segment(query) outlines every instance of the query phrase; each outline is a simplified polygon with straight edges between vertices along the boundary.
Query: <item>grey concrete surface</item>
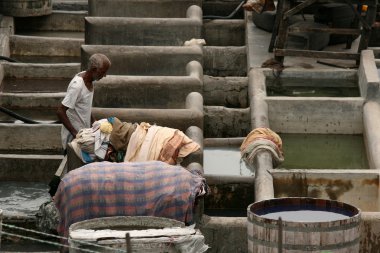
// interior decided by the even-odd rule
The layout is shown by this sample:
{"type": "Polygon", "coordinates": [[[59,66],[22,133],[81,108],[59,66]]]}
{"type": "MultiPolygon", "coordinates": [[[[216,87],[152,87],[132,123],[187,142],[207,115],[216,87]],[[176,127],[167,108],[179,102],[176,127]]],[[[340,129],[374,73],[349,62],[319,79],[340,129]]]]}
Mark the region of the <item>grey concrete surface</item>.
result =
{"type": "Polygon", "coordinates": [[[192,5],[202,6],[202,0],[130,0],[126,1],[122,0],[89,0],[89,16],[108,17],[128,17],[151,18],[182,18],[186,17],[187,12],[188,8],[192,5]]]}
{"type": "Polygon", "coordinates": [[[114,17],[85,17],[85,24],[86,30],[85,37],[85,44],[90,45],[113,45],[158,46],[182,46],[185,42],[194,38],[201,38],[202,20],[202,12],[199,6],[194,5],[189,8],[197,9],[192,16],[184,18],[162,18],[158,19],[146,18],[114,17]],[[120,27],[123,27],[123,32],[120,34],[120,27]]]}

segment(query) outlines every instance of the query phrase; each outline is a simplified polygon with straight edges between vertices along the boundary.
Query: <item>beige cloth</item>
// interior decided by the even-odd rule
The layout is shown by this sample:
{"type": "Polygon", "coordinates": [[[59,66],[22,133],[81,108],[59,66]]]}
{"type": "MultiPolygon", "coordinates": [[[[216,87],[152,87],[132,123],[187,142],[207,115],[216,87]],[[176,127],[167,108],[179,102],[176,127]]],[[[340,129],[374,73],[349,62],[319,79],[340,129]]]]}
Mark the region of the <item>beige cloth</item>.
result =
{"type": "Polygon", "coordinates": [[[151,126],[149,123],[143,122],[138,125],[137,125],[136,129],[132,134],[127,147],[126,153],[124,158],[124,162],[130,162],[134,161],[139,151],[147,133],[147,131],[150,127],[151,126]]]}
{"type": "Polygon", "coordinates": [[[150,148],[153,141],[156,137],[156,135],[158,131],[161,127],[154,125],[148,129],[148,130],[140,149],[134,160],[134,161],[138,162],[154,160],[156,159],[149,159],[148,157],[150,153],[150,148]]]}

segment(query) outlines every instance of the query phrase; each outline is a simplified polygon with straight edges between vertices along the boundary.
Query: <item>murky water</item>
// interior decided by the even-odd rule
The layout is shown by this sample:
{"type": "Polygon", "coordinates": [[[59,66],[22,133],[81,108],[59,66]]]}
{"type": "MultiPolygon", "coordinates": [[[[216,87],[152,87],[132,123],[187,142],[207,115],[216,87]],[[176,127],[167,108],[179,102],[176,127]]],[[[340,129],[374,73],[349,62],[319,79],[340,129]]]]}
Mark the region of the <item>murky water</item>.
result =
{"type": "Polygon", "coordinates": [[[79,63],[81,62],[80,57],[59,56],[33,56],[15,55],[11,55],[10,59],[11,58],[21,63],[42,63],[46,64],[63,63],[79,63]]]}
{"type": "Polygon", "coordinates": [[[245,166],[244,162],[240,162],[240,156],[241,158],[239,146],[232,146],[234,147],[228,146],[230,147],[204,147],[204,173],[207,174],[230,175],[252,176],[254,174],[245,166]]]}
{"type": "Polygon", "coordinates": [[[286,211],[274,212],[266,214],[259,216],[261,217],[269,219],[273,219],[278,220],[280,216],[283,221],[298,222],[327,222],[339,220],[343,220],[349,218],[349,216],[333,212],[314,210],[296,210],[294,211],[286,211]]]}
{"type": "Polygon", "coordinates": [[[360,91],[356,80],[350,79],[333,79],[329,80],[319,79],[312,79],[290,78],[280,78],[276,79],[268,79],[266,84],[268,96],[280,96],[303,97],[360,97],[360,91]]]}
{"type": "Polygon", "coordinates": [[[292,169],[369,169],[363,137],[362,135],[348,135],[316,134],[280,134],[283,144],[284,155],[285,159],[284,163],[280,165],[281,168],[292,169]]]}
{"type": "Polygon", "coordinates": [[[41,93],[62,92],[66,92],[68,86],[71,80],[70,78],[29,78],[25,79],[15,78],[5,78],[2,82],[1,86],[2,88],[2,92],[17,93],[27,92],[30,93],[41,93]]]}
{"type": "Polygon", "coordinates": [[[10,181],[8,182],[0,182],[0,206],[3,211],[5,215],[35,215],[41,204],[49,200],[50,196],[48,192],[49,188],[48,188],[47,184],[35,182],[16,182],[10,181]]]}

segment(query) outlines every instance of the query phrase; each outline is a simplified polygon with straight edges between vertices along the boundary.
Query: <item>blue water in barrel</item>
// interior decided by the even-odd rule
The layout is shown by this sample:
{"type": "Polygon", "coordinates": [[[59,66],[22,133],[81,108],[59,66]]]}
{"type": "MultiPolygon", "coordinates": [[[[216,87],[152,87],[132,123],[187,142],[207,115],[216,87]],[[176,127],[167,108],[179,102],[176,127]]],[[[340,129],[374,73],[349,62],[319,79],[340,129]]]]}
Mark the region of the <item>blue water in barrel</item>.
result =
{"type": "Polygon", "coordinates": [[[283,211],[270,213],[263,215],[261,215],[261,217],[269,219],[275,219],[275,220],[279,219],[280,216],[283,221],[298,222],[326,222],[339,220],[343,220],[349,218],[349,216],[338,213],[330,212],[326,211],[312,210],[298,210],[294,211],[283,211]]]}

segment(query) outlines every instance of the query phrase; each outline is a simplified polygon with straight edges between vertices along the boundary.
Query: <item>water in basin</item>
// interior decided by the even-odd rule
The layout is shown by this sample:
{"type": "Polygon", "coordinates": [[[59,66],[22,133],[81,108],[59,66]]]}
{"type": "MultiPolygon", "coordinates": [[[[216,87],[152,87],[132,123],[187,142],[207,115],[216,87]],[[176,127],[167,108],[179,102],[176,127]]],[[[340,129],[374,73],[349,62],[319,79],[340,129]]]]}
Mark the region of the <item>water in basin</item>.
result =
{"type": "Polygon", "coordinates": [[[0,205],[5,215],[35,215],[39,208],[41,204],[49,200],[50,196],[48,192],[49,188],[47,184],[43,183],[35,182],[19,182],[10,181],[6,182],[0,182],[0,205]]]}
{"type": "Polygon", "coordinates": [[[369,169],[363,137],[362,135],[349,135],[327,134],[280,134],[283,142],[283,148],[285,160],[280,166],[281,168],[290,169],[369,169]]]}
{"type": "Polygon", "coordinates": [[[359,88],[355,79],[321,79],[283,78],[279,78],[275,79],[269,78],[266,83],[267,95],[270,96],[280,96],[303,97],[360,97],[360,92],[359,88]]]}
{"type": "Polygon", "coordinates": [[[237,176],[251,176],[254,174],[245,166],[244,162],[240,162],[240,158],[241,158],[239,146],[215,147],[209,147],[205,146],[204,149],[204,173],[207,174],[230,175],[237,176]]]}

